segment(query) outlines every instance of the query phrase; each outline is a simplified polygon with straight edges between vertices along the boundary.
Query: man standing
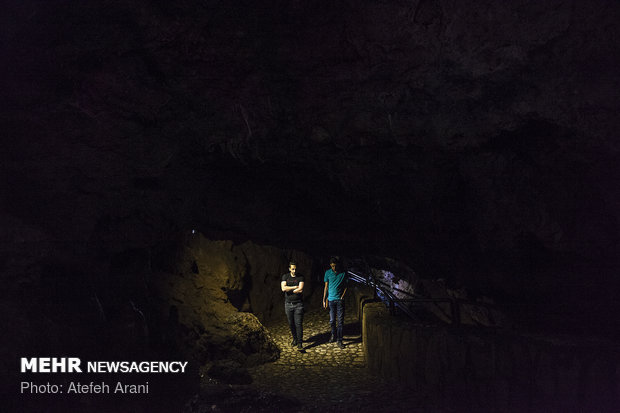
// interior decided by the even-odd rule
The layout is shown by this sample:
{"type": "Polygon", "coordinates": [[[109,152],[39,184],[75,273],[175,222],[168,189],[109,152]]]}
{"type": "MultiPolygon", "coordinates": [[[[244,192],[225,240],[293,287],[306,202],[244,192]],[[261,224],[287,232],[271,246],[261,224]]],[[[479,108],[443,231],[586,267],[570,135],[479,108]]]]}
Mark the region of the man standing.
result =
{"type": "Polygon", "coordinates": [[[337,341],[338,348],[344,348],[343,341],[344,310],[345,312],[344,298],[347,288],[347,279],[346,272],[340,268],[338,259],[333,256],[330,260],[330,268],[325,272],[324,281],[323,307],[326,308],[329,304],[330,315],[331,337],[330,342],[337,341]]]}
{"type": "Polygon", "coordinates": [[[293,339],[290,345],[296,346],[299,351],[303,351],[303,319],[304,311],[303,296],[304,278],[301,274],[296,274],[296,263],[291,261],[289,264],[289,271],[282,276],[281,283],[281,289],[285,294],[285,311],[293,339]]]}

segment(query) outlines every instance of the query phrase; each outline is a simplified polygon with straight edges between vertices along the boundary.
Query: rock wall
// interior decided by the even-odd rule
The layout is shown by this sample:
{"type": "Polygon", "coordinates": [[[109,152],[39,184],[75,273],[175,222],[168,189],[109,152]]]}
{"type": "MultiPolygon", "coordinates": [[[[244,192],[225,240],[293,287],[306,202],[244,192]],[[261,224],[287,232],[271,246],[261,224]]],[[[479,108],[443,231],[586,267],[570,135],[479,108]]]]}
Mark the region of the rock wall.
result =
{"type": "Polygon", "coordinates": [[[0,222],[5,230],[0,236],[0,306],[5,316],[0,323],[6,339],[0,342],[0,365],[8,374],[0,380],[3,389],[10,389],[19,378],[18,359],[29,354],[68,354],[90,359],[145,359],[171,356],[196,361],[191,365],[224,370],[224,375],[251,365],[277,359],[279,350],[261,323],[284,316],[280,277],[286,270],[290,259],[296,260],[300,272],[308,276],[305,296],[309,305],[320,302],[322,286],[313,281],[314,260],[304,253],[248,242],[212,241],[197,233],[189,233],[149,247],[131,248],[119,242],[114,252],[98,249],[96,245],[81,243],[59,243],[26,223],[8,219],[0,213],[0,222]]]}
{"type": "Polygon", "coordinates": [[[620,347],[607,342],[592,340],[585,341],[567,337],[547,337],[519,334],[506,331],[440,327],[422,327],[407,320],[390,316],[382,303],[363,301],[362,323],[364,350],[369,369],[374,373],[424,392],[449,406],[473,409],[493,409],[499,411],[536,411],[550,409],[558,411],[609,411],[620,404],[620,347]]]}
{"type": "Polygon", "coordinates": [[[231,253],[232,243],[225,241],[209,241],[199,235],[189,240],[181,253],[177,272],[173,274],[161,273],[155,275],[156,296],[161,300],[158,306],[162,314],[162,318],[166,317],[164,336],[170,347],[189,355],[193,359],[202,362],[223,359],[232,359],[244,365],[278,359],[279,350],[262,325],[249,313],[237,311],[227,294],[243,291],[246,286],[246,263],[237,256],[231,253]]]}
{"type": "MultiPolygon", "coordinates": [[[[160,272],[154,276],[155,295],[158,301],[156,306],[158,312],[156,325],[162,325],[162,337],[171,350],[181,352],[203,364],[231,362],[236,366],[249,366],[278,359],[280,350],[260,322],[284,316],[282,308],[283,297],[280,288],[280,275],[286,271],[290,259],[296,260],[301,271],[309,271],[312,267],[312,258],[300,252],[282,250],[274,247],[257,245],[250,242],[235,246],[232,241],[210,241],[200,234],[188,235],[186,242],[177,254],[176,270],[172,272],[160,272]]],[[[313,296],[309,277],[306,295],[309,300],[313,296]]]]}
{"type": "Polygon", "coordinates": [[[283,294],[280,289],[280,276],[287,272],[289,261],[296,261],[299,273],[305,276],[304,299],[307,305],[314,306],[320,305],[322,294],[322,274],[315,261],[308,254],[295,250],[288,250],[266,245],[259,245],[252,242],[246,242],[233,248],[233,253],[242,255],[246,259],[249,278],[248,301],[249,309],[263,322],[284,317],[283,302],[283,294]]]}
{"type": "Polygon", "coordinates": [[[34,0],[12,0],[0,18],[6,40],[0,48],[0,60],[12,63],[0,80],[4,104],[0,110],[0,123],[7,142],[0,155],[0,213],[24,222],[53,239],[93,245],[91,250],[147,247],[185,229],[233,231],[248,238],[316,253],[377,254],[404,259],[421,274],[471,283],[517,296],[526,294],[544,304],[554,294],[575,302],[588,294],[612,302],[620,286],[615,277],[620,249],[618,111],[619,26],[620,6],[614,0],[562,1],[457,2],[441,0],[328,2],[320,7],[308,2],[229,2],[188,0],[172,5],[165,2],[69,0],[60,5],[34,0]]]}

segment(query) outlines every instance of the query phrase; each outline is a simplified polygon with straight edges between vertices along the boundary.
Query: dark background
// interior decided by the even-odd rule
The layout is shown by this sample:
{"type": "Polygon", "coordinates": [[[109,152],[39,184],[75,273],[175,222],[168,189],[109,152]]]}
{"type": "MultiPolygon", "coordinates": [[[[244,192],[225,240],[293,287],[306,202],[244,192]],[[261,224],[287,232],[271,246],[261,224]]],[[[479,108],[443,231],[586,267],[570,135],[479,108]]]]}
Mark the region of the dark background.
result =
{"type": "Polygon", "coordinates": [[[178,239],[193,229],[215,239],[245,240],[299,250],[315,256],[387,256],[404,262],[424,278],[444,278],[448,284],[491,296],[509,312],[542,331],[614,337],[620,284],[618,277],[620,198],[618,156],[619,25],[620,7],[616,1],[554,1],[456,2],[435,0],[403,1],[104,1],[76,0],[54,1],[5,1],[0,18],[0,144],[0,298],[7,337],[2,352],[68,350],[62,338],[89,324],[93,295],[111,303],[132,281],[119,281],[119,274],[138,261],[161,268],[178,239]],[[135,260],[143,255],[156,259],[135,260]]]}

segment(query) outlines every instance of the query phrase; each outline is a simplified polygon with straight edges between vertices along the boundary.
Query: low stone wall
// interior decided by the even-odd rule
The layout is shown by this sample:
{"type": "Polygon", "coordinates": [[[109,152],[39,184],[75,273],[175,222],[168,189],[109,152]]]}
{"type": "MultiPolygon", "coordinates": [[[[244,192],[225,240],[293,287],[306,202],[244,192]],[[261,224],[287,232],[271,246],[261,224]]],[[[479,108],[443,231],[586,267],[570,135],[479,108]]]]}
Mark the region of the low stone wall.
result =
{"type": "Polygon", "coordinates": [[[620,406],[620,348],[608,342],[579,340],[575,338],[553,338],[482,329],[420,326],[405,318],[390,316],[383,303],[372,301],[368,295],[358,291],[356,298],[362,323],[363,344],[368,367],[373,373],[399,382],[447,406],[488,411],[613,411],[620,406]]]}
{"type": "Polygon", "coordinates": [[[352,289],[352,294],[347,294],[347,299],[355,301],[355,304],[347,302],[347,307],[355,309],[358,320],[361,322],[363,318],[363,310],[364,306],[368,303],[380,301],[379,299],[374,296],[372,288],[362,285],[356,284],[352,289]],[[354,304],[351,306],[349,305],[354,304]]]}

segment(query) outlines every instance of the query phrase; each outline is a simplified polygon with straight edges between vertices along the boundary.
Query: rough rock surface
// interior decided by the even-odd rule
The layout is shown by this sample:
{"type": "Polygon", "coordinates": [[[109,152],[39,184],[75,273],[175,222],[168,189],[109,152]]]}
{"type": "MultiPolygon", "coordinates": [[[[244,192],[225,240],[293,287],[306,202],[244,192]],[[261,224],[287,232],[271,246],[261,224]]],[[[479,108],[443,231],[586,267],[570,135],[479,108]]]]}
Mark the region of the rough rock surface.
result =
{"type": "Polygon", "coordinates": [[[319,263],[308,254],[297,250],[283,249],[268,245],[262,245],[252,242],[246,242],[232,248],[236,254],[242,254],[247,261],[247,270],[250,276],[249,282],[250,286],[248,292],[248,304],[252,313],[263,323],[270,320],[284,317],[283,302],[283,296],[279,287],[282,275],[288,271],[288,263],[292,261],[296,262],[298,273],[304,275],[305,283],[303,295],[306,306],[319,306],[321,301],[323,290],[323,273],[319,263]]]}
{"type": "Polygon", "coordinates": [[[187,0],[175,2],[69,0],[60,4],[27,0],[10,2],[1,18],[3,75],[0,80],[4,94],[0,120],[7,142],[2,151],[2,216],[24,222],[52,239],[93,245],[111,253],[153,245],[170,237],[170,233],[195,227],[206,233],[226,232],[237,237],[327,254],[347,248],[351,254],[375,253],[405,260],[424,277],[466,280],[512,296],[525,295],[542,304],[555,294],[566,302],[588,295],[608,298],[619,249],[618,131],[618,3],[606,0],[592,2],[515,0],[472,4],[445,0],[327,2],[319,6],[303,2],[228,2],[187,0]]]}
{"type": "MultiPolygon", "coordinates": [[[[161,317],[168,319],[161,323],[169,327],[164,334],[181,352],[202,363],[226,360],[235,362],[239,366],[246,367],[278,359],[280,351],[267,331],[253,313],[239,310],[239,306],[251,311],[249,284],[261,281],[262,286],[256,286],[259,296],[263,291],[266,296],[256,302],[259,307],[272,308],[282,303],[282,294],[279,288],[279,270],[283,272],[287,264],[284,252],[271,247],[263,247],[248,243],[235,247],[231,241],[211,241],[198,234],[189,235],[186,244],[179,252],[175,273],[160,273],[155,276],[156,295],[163,302],[158,305],[162,312],[161,317]],[[245,255],[245,251],[262,251],[265,255],[252,257],[253,268],[245,255]],[[273,273],[266,270],[270,264],[275,266],[273,273]],[[238,307],[232,305],[236,299],[238,307]],[[262,267],[258,267],[259,262],[264,263],[262,267]]],[[[220,364],[213,370],[221,377],[227,364],[220,364]]]]}
{"type": "MultiPolygon", "coordinates": [[[[617,1],[527,0],[460,2],[454,0],[287,2],[268,0],[259,2],[108,0],[7,0],[0,15],[0,71],[2,147],[0,151],[0,303],[7,340],[0,351],[66,352],[98,345],[126,355],[125,342],[107,337],[127,337],[132,347],[141,348],[154,329],[141,315],[154,312],[147,285],[191,229],[239,244],[249,240],[319,256],[334,254],[390,256],[405,262],[422,277],[471,285],[518,305],[513,312],[527,322],[576,333],[618,335],[617,322],[607,314],[618,314],[620,231],[619,105],[620,7],[617,1]]],[[[272,297],[262,303],[260,294],[241,299],[248,280],[232,277],[223,291],[211,291],[217,304],[246,309],[253,305],[262,320],[281,314],[272,297]]],[[[183,313],[184,320],[202,320],[202,316],[183,313]]],[[[243,270],[230,262],[235,277],[243,270]]]]}

